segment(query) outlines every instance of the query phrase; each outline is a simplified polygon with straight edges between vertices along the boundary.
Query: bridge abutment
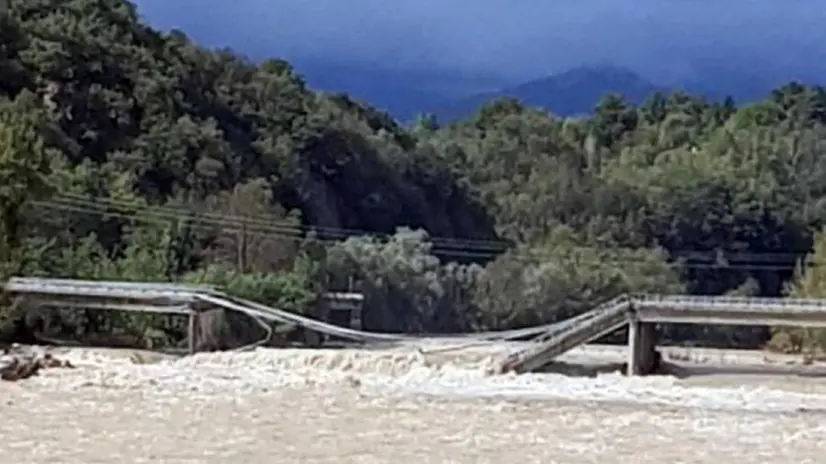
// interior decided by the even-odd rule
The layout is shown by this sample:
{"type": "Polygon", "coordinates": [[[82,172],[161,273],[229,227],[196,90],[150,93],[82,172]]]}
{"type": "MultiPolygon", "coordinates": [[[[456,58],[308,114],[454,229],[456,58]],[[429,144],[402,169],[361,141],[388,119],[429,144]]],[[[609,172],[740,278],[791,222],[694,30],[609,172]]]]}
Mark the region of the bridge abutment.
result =
{"type": "Polygon", "coordinates": [[[637,319],[635,315],[629,316],[628,333],[628,348],[627,375],[632,376],[649,374],[658,368],[659,360],[659,355],[656,350],[657,342],[657,333],[655,323],[646,322],[642,322],[637,319]]]}

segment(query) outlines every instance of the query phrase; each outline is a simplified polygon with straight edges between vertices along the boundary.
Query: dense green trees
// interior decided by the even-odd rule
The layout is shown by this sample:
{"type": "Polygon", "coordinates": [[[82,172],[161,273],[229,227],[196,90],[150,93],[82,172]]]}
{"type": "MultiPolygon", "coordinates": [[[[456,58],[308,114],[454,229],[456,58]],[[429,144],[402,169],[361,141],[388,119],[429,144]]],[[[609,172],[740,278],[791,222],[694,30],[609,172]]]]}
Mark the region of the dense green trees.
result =
{"type": "MultiPolygon", "coordinates": [[[[826,299],[826,257],[826,232],[821,231],[816,234],[812,253],[809,258],[808,262],[802,262],[794,277],[787,285],[787,293],[792,297],[826,299]]],[[[809,328],[797,328],[779,327],[773,329],[773,336],[768,347],[785,352],[798,352],[802,351],[811,356],[822,358],[826,352],[826,330],[809,328]]]]}
{"type": "MultiPolygon", "coordinates": [[[[201,49],[179,33],[161,34],[142,25],[133,6],[122,0],[13,0],[0,21],[0,256],[3,273],[108,279],[212,282],[252,298],[300,311],[310,311],[318,293],[355,283],[366,295],[365,324],[375,330],[448,332],[516,327],[564,318],[624,291],[781,295],[798,262],[811,248],[812,232],[826,223],[826,90],[791,84],[775,91],[763,101],[737,108],[731,101],[712,103],[681,93],[653,95],[639,108],[608,94],[588,119],[561,119],[510,100],[491,102],[470,119],[443,127],[426,115],[406,129],[384,114],[344,96],[313,93],[287,62],[275,60],[254,64],[231,52],[201,49]]],[[[709,341],[757,346],[769,339],[766,330],[672,328],[666,333],[673,339],[705,338],[709,341]]],[[[60,316],[60,324],[85,332],[126,330],[142,334],[162,323],[156,318],[88,322],[92,315],[60,316]]],[[[163,326],[170,339],[181,328],[163,326]]]]}

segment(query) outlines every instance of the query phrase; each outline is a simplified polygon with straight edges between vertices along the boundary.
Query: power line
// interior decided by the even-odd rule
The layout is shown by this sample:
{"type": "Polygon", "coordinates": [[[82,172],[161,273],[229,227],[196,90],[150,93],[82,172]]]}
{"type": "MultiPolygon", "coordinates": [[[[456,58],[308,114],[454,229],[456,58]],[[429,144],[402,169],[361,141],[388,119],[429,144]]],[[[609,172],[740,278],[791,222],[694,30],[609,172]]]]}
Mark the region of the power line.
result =
{"type": "MultiPolygon", "coordinates": [[[[131,221],[158,224],[165,224],[172,220],[180,220],[191,221],[187,226],[194,230],[213,233],[219,228],[231,228],[236,232],[242,231],[250,236],[298,240],[304,239],[298,228],[286,228],[270,225],[259,220],[253,228],[241,229],[245,222],[236,222],[234,217],[228,215],[222,219],[216,218],[214,213],[209,217],[204,217],[186,210],[180,210],[174,215],[171,208],[153,208],[139,212],[120,212],[106,209],[107,205],[85,202],[91,206],[82,206],[51,201],[33,201],[32,206],[56,211],[80,213],[117,218],[131,221]]],[[[620,248],[571,247],[569,251],[602,254],[598,257],[566,256],[582,264],[598,264],[611,263],[622,264],[647,262],[646,258],[639,256],[640,250],[620,248]],[[626,252],[625,256],[613,253],[618,251],[626,252]]],[[[729,263],[713,262],[703,263],[678,261],[664,264],[675,269],[708,269],[766,271],[773,272],[794,270],[796,265],[772,265],[756,263],[729,263]]],[[[475,250],[471,248],[464,249],[455,246],[434,250],[438,254],[457,258],[480,259],[494,259],[502,254],[491,250],[475,250]]],[[[527,263],[533,263],[543,260],[551,260],[560,254],[553,250],[545,251],[521,249],[511,249],[510,253],[512,258],[527,263]]],[[[332,237],[318,237],[317,241],[336,244],[340,243],[339,239],[332,237]]],[[[826,267],[826,263],[817,263],[809,261],[806,267],[826,267]]],[[[709,252],[704,257],[711,259],[717,253],[709,252]]],[[[755,257],[760,254],[750,254],[755,257]]]]}
{"type": "MultiPolygon", "coordinates": [[[[158,217],[164,217],[168,220],[179,220],[184,219],[224,226],[253,228],[289,235],[301,236],[310,233],[323,233],[328,238],[341,239],[357,236],[369,236],[377,238],[389,238],[393,235],[370,232],[357,229],[296,225],[274,215],[263,215],[265,219],[246,216],[191,211],[191,209],[151,205],[107,198],[90,199],[76,194],[63,194],[55,198],[52,202],[87,208],[109,208],[125,210],[128,215],[137,210],[146,211],[150,210],[158,217]]],[[[751,252],[711,250],[681,250],[670,249],[669,253],[682,259],[714,261],[721,259],[733,261],[744,261],[754,264],[769,264],[778,263],[787,265],[800,259],[802,255],[808,254],[810,250],[799,252],[751,252]]],[[[492,251],[496,254],[513,247],[512,243],[502,240],[461,239],[448,237],[429,236],[428,241],[439,249],[452,248],[473,252],[492,251]]],[[[577,246],[576,249],[591,252],[637,253],[639,249],[611,246],[600,247],[588,246],[577,246]]]]}
{"type": "MultiPolygon", "coordinates": [[[[149,209],[153,211],[170,213],[178,218],[192,218],[196,217],[232,223],[230,225],[242,225],[251,226],[262,225],[270,229],[301,235],[313,232],[340,238],[345,238],[353,236],[376,236],[384,238],[391,236],[387,234],[380,234],[364,230],[334,227],[297,225],[277,216],[269,214],[261,214],[256,217],[191,211],[190,209],[151,205],[108,198],[96,198],[92,199],[76,194],[61,194],[50,201],[77,205],[98,207],[105,206],[129,210],[144,210],[149,209]]],[[[485,249],[501,250],[511,246],[509,242],[501,240],[464,239],[444,237],[430,237],[429,241],[433,243],[448,246],[472,246],[485,249]]]]}
{"type": "MultiPolygon", "coordinates": [[[[116,217],[129,220],[150,219],[154,222],[176,220],[188,220],[218,227],[228,227],[239,231],[243,226],[249,234],[260,236],[264,235],[277,236],[283,238],[302,238],[301,229],[296,227],[286,228],[257,220],[254,228],[250,228],[245,220],[237,221],[238,217],[215,215],[208,217],[186,210],[177,210],[170,208],[152,208],[139,213],[135,212],[122,212],[107,210],[104,205],[91,202],[79,202],[88,206],[81,206],[51,202],[37,202],[38,205],[75,212],[116,217]]],[[[693,259],[703,258],[715,262],[698,263],[682,263],[678,267],[687,268],[730,268],[747,266],[756,270],[776,270],[793,269],[794,265],[776,266],[766,266],[762,263],[745,263],[737,264],[716,262],[718,254],[714,252],[693,252],[693,259]]],[[[484,259],[498,256],[500,252],[495,252],[453,245],[447,243],[438,249],[443,254],[452,256],[484,259]],[[442,247],[455,249],[442,250],[442,247]]],[[[638,260],[639,249],[617,248],[573,247],[572,251],[604,253],[628,253],[633,260],[638,260]]],[[[749,253],[729,254],[727,259],[746,261],[746,258],[777,257],[777,255],[749,253]]],[[[534,258],[549,257],[553,252],[540,252],[536,250],[511,250],[511,252],[534,258]]],[[[615,255],[605,259],[624,261],[629,261],[615,255]]],[[[339,241],[333,237],[321,237],[323,241],[339,241]]],[[[789,257],[795,256],[788,253],[789,257]]]]}
{"type": "MultiPolygon", "coordinates": [[[[189,220],[194,218],[178,217],[171,217],[167,214],[161,215],[154,213],[127,213],[49,202],[35,201],[32,205],[41,208],[67,212],[71,212],[105,216],[138,222],[158,224],[167,223],[170,219],[189,220]]],[[[194,223],[186,225],[194,230],[210,233],[214,233],[216,228],[224,228],[232,225],[233,231],[238,232],[242,231],[238,224],[219,221],[208,220],[196,217],[194,223]]],[[[282,231],[264,228],[263,231],[260,227],[243,231],[250,236],[256,237],[299,240],[306,238],[292,231],[286,234],[282,231]]],[[[468,251],[449,248],[438,253],[458,258],[479,259],[491,259],[502,254],[490,251],[480,252],[468,251]]],[[[333,237],[319,237],[314,240],[331,244],[341,243],[341,240],[333,237]]]]}

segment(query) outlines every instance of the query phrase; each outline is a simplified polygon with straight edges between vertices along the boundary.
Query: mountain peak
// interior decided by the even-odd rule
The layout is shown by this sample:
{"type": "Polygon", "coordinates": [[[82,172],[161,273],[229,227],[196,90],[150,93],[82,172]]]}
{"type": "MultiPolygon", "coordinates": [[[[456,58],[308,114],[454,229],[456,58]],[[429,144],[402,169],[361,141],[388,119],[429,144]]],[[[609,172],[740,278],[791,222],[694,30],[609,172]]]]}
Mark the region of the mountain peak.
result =
{"type": "Polygon", "coordinates": [[[474,95],[457,101],[435,112],[440,121],[448,121],[464,117],[472,113],[485,103],[494,99],[506,97],[515,98],[530,106],[544,108],[559,116],[572,116],[590,112],[603,96],[613,93],[621,95],[632,103],[639,103],[652,93],[665,90],[636,73],[625,68],[607,64],[590,66],[580,66],[561,73],[529,81],[522,84],[497,91],[474,95]]]}

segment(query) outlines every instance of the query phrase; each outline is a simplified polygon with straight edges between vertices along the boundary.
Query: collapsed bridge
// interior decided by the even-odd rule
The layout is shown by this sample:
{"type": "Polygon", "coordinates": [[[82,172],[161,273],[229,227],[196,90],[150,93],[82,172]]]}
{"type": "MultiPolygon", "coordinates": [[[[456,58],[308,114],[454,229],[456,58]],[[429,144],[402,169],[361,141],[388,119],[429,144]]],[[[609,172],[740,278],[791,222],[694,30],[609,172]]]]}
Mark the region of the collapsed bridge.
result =
{"type": "Polygon", "coordinates": [[[656,323],[674,323],[715,325],[776,326],[826,327],[826,300],[812,299],[686,296],[682,295],[623,295],[607,302],[573,319],[565,326],[552,328],[537,337],[537,343],[528,349],[512,354],[501,365],[502,370],[520,373],[534,371],[550,363],[553,359],[578,346],[588,343],[628,325],[628,356],[627,367],[629,375],[638,375],[650,372],[656,362],[656,323]]]}
{"type": "Polygon", "coordinates": [[[628,374],[635,375],[648,373],[656,355],[656,323],[671,323],[826,327],[826,300],[808,299],[725,297],[708,297],[677,295],[624,295],[597,306],[592,310],[562,322],[515,330],[443,335],[416,335],[369,332],[352,327],[344,327],[231,296],[212,286],[148,283],[116,282],[14,277],[4,285],[6,293],[12,296],[15,306],[25,302],[36,306],[65,307],[121,311],[178,314],[189,317],[188,343],[190,353],[197,351],[197,329],[202,312],[217,309],[241,313],[255,320],[267,335],[246,348],[263,345],[273,337],[273,323],[284,324],[360,343],[380,346],[414,344],[426,341],[459,342],[493,342],[532,338],[529,346],[508,356],[500,366],[500,371],[522,373],[538,370],[572,349],[595,340],[628,325],[628,374]]]}
{"type": "MultiPolygon", "coordinates": [[[[41,307],[93,309],[103,310],[184,315],[189,317],[189,347],[192,352],[197,350],[196,330],[204,313],[217,309],[241,313],[257,321],[267,334],[262,339],[246,348],[267,343],[273,335],[272,323],[301,328],[357,343],[377,345],[415,343],[424,340],[437,340],[451,342],[476,342],[509,340],[534,336],[555,326],[554,324],[506,331],[431,335],[413,335],[371,332],[358,329],[361,325],[353,323],[348,327],[300,315],[229,295],[212,286],[171,284],[14,277],[5,284],[4,291],[12,297],[13,306],[25,304],[30,308],[41,307]]],[[[329,294],[330,298],[335,301],[359,299],[356,294],[329,294]]]]}

